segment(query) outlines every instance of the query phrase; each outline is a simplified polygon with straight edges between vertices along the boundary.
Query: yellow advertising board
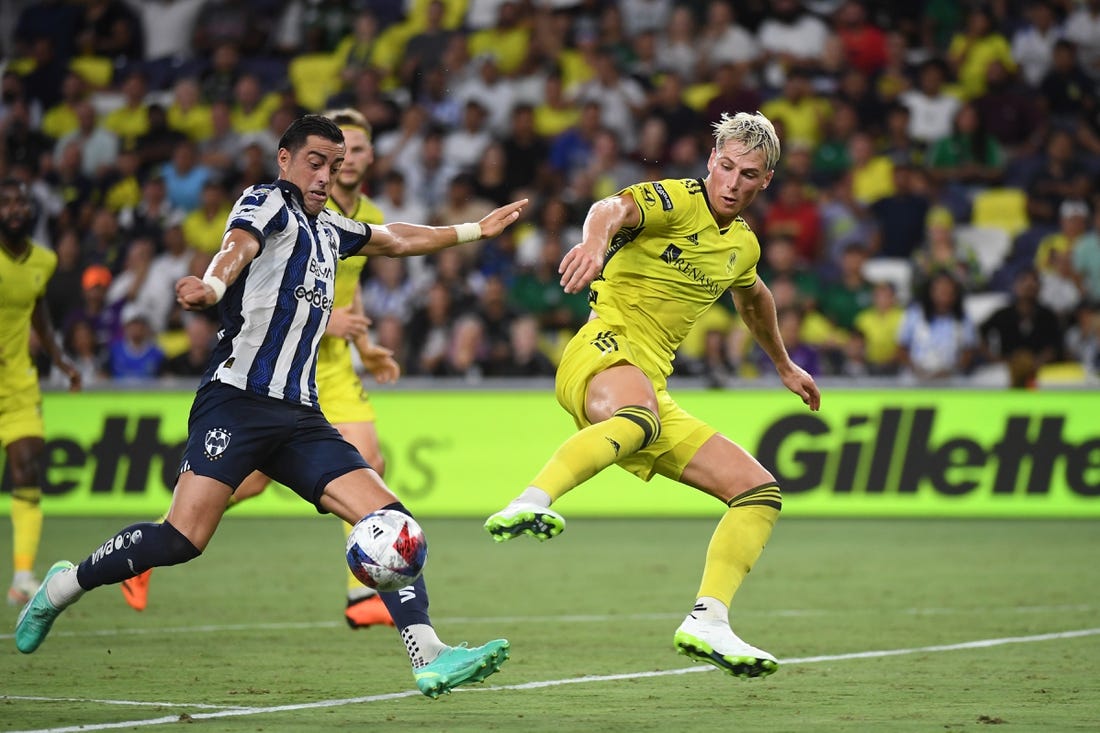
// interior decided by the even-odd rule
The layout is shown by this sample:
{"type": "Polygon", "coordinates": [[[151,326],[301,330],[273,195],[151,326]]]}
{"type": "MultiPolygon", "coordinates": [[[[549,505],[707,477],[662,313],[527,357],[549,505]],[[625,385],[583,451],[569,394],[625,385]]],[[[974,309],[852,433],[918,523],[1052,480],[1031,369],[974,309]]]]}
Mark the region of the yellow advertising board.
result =
{"type": "MultiPolygon", "coordinates": [[[[775,474],[783,490],[785,516],[1100,517],[1100,393],[925,390],[826,390],[820,412],[809,413],[794,396],[778,388],[747,391],[681,391],[674,393],[684,407],[748,449],[775,474]]],[[[549,391],[407,391],[388,389],[373,393],[390,486],[414,513],[425,516],[486,516],[519,492],[574,428],[549,391]]],[[[156,517],[167,508],[185,437],[191,392],[118,392],[44,395],[47,457],[44,506],[50,515],[126,515],[156,517]]],[[[647,484],[614,466],[561,499],[558,506],[567,516],[697,516],[721,513],[722,503],[661,477],[647,484]]],[[[313,514],[314,510],[285,488],[276,486],[234,511],[257,515],[313,514]]],[[[0,501],[0,514],[8,511],[8,501],[0,501]]],[[[6,474],[2,491],[11,491],[6,474]]]]}

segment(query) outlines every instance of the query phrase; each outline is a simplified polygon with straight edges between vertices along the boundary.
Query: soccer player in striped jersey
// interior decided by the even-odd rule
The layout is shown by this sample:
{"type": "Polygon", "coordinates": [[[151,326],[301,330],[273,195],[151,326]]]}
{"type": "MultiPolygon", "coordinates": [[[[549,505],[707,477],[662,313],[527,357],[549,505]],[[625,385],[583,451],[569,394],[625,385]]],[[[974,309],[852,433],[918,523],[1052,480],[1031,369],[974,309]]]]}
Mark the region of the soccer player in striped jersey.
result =
{"type": "MultiPolygon", "coordinates": [[[[171,506],[164,523],[142,522],[118,530],[76,567],[67,561],[56,562],[17,619],[15,635],[17,649],[28,654],[39,648],[59,614],[91,589],[125,580],[149,568],[184,563],[199,556],[213,536],[234,488],[256,469],[287,486],[323,513],[333,513],[351,524],[382,507],[410,514],[350,442],[345,441],[319,410],[314,376],[318,350],[333,304],[337,259],[355,255],[408,256],[426,254],[465,242],[496,236],[517,219],[527,200],[501,206],[476,223],[434,227],[398,223],[376,226],[356,222],[326,208],[333,180],[338,175],[345,151],[344,135],[336,124],[322,115],[305,115],[288,126],[278,148],[279,180],[247,189],[233,208],[221,246],[202,279],[187,275],[176,284],[177,301],[188,311],[218,305],[223,329],[190,411],[187,440],[171,506]]],[[[423,576],[409,587],[381,595],[406,646],[418,688],[430,698],[494,674],[508,657],[508,641],[501,638],[473,648],[443,644],[431,624],[423,576]]]]}
{"type": "MultiPolygon", "coordinates": [[[[364,366],[380,384],[399,378],[400,369],[391,351],[371,342],[367,330],[369,322],[364,313],[358,281],[366,262],[366,257],[350,257],[339,261],[336,268],[332,314],[318,349],[316,376],[319,405],[326,417],[349,442],[357,448],[369,464],[380,476],[384,476],[384,462],[375,425],[375,412],[352,361],[350,346],[354,346],[364,366]]],[[[348,108],[324,113],[339,126],[345,138],[345,158],[333,183],[327,207],[351,219],[368,224],[382,224],[382,211],[360,191],[374,157],[369,124],[361,112],[348,108]]],[[[349,570],[347,574],[347,598],[344,618],[352,629],[380,625],[393,625],[393,620],[377,592],[359,582],[349,570]]],[[[121,582],[119,587],[128,605],[138,611],[146,609],[152,568],[121,582]]],[[[271,481],[264,473],[255,470],[230,496],[229,508],[263,492],[271,481]]],[[[344,523],[346,534],[352,525],[344,523]]]]}
{"type": "Polygon", "coordinates": [[[56,268],[57,258],[53,251],[40,246],[29,238],[33,215],[30,197],[24,185],[13,178],[0,182],[0,443],[5,447],[7,468],[13,483],[10,514],[13,534],[13,578],[6,597],[10,605],[22,606],[40,584],[33,572],[42,530],[40,463],[44,449],[44,433],[38,375],[30,356],[28,345],[32,328],[42,347],[69,379],[71,389],[78,390],[82,384],[79,372],[64,355],[56,341],[44,298],[46,287],[56,268]]]}
{"type": "Polygon", "coordinates": [[[790,360],[779,333],[774,299],[756,272],[761,245],[740,214],[772,179],[781,147],[771,122],[761,114],[738,113],[718,121],[706,178],[639,183],[592,205],[583,225],[583,240],[566,254],[559,268],[565,292],[575,293],[590,285],[591,318],[567,345],[556,374],[558,402],[573,416],[579,432],[563,443],[525,491],[486,521],[486,530],[500,542],[526,533],[544,541],[563,531],[565,519],[549,507],[554,500],[613,463],[647,480],[657,473],[712,495],[728,506],[711,539],[694,608],[674,634],[674,645],[683,653],[743,678],[770,675],[779,666],[774,656],[739,639],[729,626],[729,604],[765,545],[781,508],[780,489],[773,476],[745,450],[678,406],[665,389],[675,352],[698,317],[728,290],[747,327],[775,365],[783,384],[816,411],[821,397],[811,375],[790,360]]]}

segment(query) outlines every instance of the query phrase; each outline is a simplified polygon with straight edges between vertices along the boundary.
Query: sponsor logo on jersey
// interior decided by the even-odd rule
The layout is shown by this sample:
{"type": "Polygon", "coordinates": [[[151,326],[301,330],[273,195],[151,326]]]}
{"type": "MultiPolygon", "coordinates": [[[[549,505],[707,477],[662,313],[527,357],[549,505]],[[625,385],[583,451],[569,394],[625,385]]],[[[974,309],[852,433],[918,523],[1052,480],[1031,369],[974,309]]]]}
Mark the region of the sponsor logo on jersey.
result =
{"type": "Polygon", "coordinates": [[[644,203],[647,207],[651,208],[656,205],[657,201],[649,187],[644,186],[640,189],[642,194],[644,203]]]}
{"type": "Polygon", "coordinates": [[[702,189],[702,186],[699,179],[682,179],[682,183],[687,193],[693,195],[701,193],[702,189]]]}
{"type": "Polygon", "coordinates": [[[304,285],[300,285],[295,288],[294,293],[296,298],[305,302],[315,308],[319,308],[326,311],[331,311],[333,306],[333,298],[325,293],[324,289],[318,286],[308,290],[304,285]]]}
{"type": "Polygon", "coordinates": [[[231,433],[224,428],[216,427],[207,431],[204,440],[204,451],[207,458],[212,461],[217,460],[222,456],[229,446],[231,439],[231,433]]]}
{"type": "Polygon", "coordinates": [[[686,258],[682,257],[683,251],[675,245],[670,243],[659,258],[670,264],[689,279],[702,287],[709,293],[715,297],[719,297],[724,289],[709,276],[686,258]]]}
{"type": "Polygon", "coordinates": [[[334,276],[334,269],[327,265],[322,264],[313,259],[310,259],[308,271],[316,277],[326,280],[332,280],[334,276]]]}
{"type": "Polygon", "coordinates": [[[654,189],[661,200],[663,211],[670,211],[674,208],[671,198],[661,183],[656,182],[652,184],[654,189]]]}
{"type": "Polygon", "coordinates": [[[687,236],[687,242],[693,246],[697,246],[699,242],[699,233],[697,232],[687,236]]]}

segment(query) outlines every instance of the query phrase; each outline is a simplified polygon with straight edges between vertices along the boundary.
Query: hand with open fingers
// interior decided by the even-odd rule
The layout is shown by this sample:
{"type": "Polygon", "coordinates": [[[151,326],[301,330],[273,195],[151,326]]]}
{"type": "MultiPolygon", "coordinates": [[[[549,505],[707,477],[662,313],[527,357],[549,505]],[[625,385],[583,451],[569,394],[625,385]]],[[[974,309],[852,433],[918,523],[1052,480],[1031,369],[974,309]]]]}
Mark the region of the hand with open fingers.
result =
{"type": "Polygon", "coordinates": [[[184,310],[193,311],[202,310],[217,302],[217,296],[212,287],[205,283],[198,277],[190,275],[184,277],[177,281],[175,289],[177,301],[184,310]]]}
{"type": "Polygon", "coordinates": [[[602,249],[594,252],[582,243],[575,246],[566,253],[559,267],[559,272],[562,276],[560,282],[566,293],[578,293],[588,286],[601,272],[604,262],[602,249]]]}
{"type": "Polygon", "coordinates": [[[820,392],[812,376],[802,368],[792,363],[789,369],[780,372],[780,376],[783,383],[788,389],[800,397],[804,403],[813,411],[818,411],[820,407],[820,392]]]}
{"type": "Polygon", "coordinates": [[[518,219],[521,213],[528,203],[528,199],[522,199],[496,209],[480,220],[482,238],[489,238],[497,236],[518,219]]]}
{"type": "Polygon", "coordinates": [[[359,350],[360,357],[365,367],[379,384],[384,384],[396,381],[400,377],[401,371],[400,366],[394,358],[391,350],[376,344],[372,344],[359,350]]]}
{"type": "Polygon", "coordinates": [[[328,325],[325,330],[326,334],[338,338],[349,339],[367,332],[370,322],[366,316],[352,312],[351,305],[341,308],[334,308],[331,313],[328,325]]]}

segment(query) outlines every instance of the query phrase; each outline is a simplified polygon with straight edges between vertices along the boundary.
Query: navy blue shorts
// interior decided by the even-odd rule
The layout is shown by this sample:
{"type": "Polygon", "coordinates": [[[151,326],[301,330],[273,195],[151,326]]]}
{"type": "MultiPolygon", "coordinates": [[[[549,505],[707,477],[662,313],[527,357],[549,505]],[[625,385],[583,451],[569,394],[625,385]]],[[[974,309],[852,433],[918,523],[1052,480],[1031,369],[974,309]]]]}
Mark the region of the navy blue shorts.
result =
{"type": "Polygon", "coordinates": [[[357,449],[345,440],[317,409],[256,394],[217,382],[211,382],[199,390],[192,405],[188,423],[188,438],[179,473],[190,470],[199,475],[215,479],[235,488],[255,469],[288,487],[322,511],[318,503],[326,485],[335,478],[368,465],[357,449]]]}

